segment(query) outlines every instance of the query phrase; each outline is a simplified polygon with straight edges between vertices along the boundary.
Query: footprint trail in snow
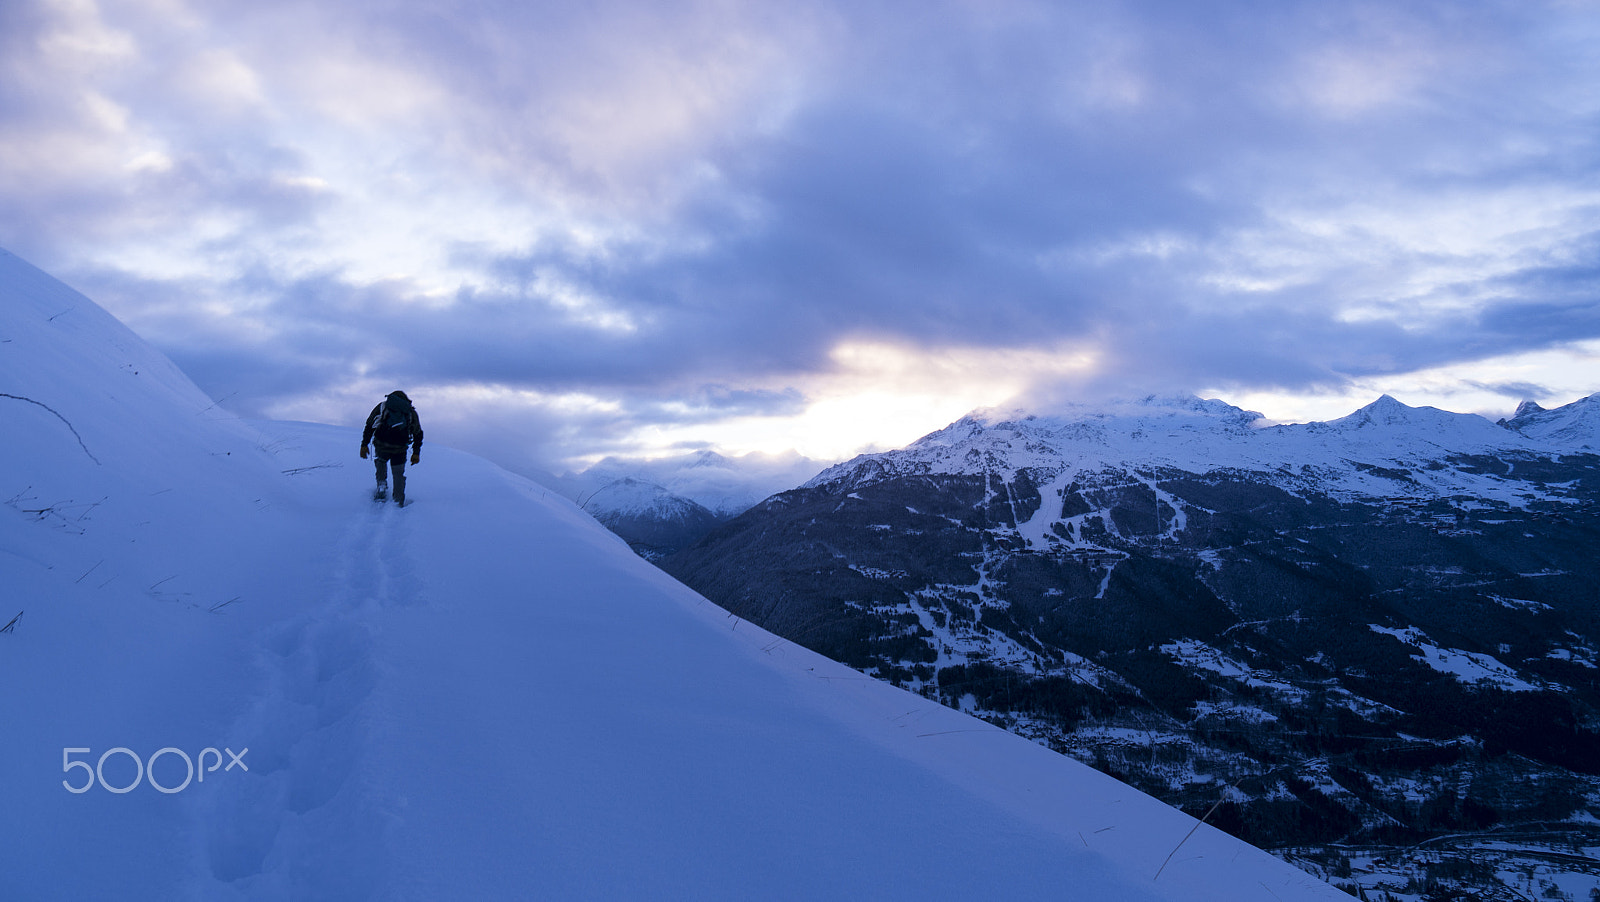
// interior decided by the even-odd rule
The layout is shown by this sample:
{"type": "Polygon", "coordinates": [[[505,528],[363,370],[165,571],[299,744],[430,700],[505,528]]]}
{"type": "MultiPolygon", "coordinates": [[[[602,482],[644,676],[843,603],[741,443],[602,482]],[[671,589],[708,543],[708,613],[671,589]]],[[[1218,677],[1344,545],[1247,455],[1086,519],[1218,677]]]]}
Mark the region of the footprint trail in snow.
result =
{"type": "Polygon", "coordinates": [[[258,658],[263,690],[230,733],[250,748],[251,779],[220,784],[209,809],[200,814],[211,830],[200,832],[202,871],[213,883],[230,884],[252,896],[282,893],[284,897],[364,897],[380,883],[385,869],[384,828],[395,801],[363,765],[390,725],[373,702],[373,691],[384,677],[381,645],[384,611],[417,603],[417,590],[407,549],[411,533],[402,510],[381,506],[351,518],[333,553],[331,569],[312,608],[272,630],[258,658]]]}

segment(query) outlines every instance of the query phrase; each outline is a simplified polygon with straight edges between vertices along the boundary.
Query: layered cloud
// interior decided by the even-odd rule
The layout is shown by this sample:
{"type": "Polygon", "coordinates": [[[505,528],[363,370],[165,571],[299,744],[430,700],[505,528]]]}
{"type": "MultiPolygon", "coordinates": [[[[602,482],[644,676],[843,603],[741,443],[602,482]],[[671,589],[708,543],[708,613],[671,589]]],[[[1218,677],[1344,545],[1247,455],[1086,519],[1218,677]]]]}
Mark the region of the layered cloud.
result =
{"type": "Polygon", "coordinates": [[[1414,387],[1410,402],[1564,400],[1600,387],[1599,257],[1600,15],[1589,4],[1055,3],[523,3],[483,0],[246,3],[241,0],[21,0],[0,10],[0,242],[108,304],[239,412],[343,421],[360,415],[376,392],[402,385],[468,445],[523,467],[710,444],[737,451],[794,448],[817,458],[911,439],[976,405],[1150,391],[1215,391],[1287,420],[1346,394],[1414,387]]]}

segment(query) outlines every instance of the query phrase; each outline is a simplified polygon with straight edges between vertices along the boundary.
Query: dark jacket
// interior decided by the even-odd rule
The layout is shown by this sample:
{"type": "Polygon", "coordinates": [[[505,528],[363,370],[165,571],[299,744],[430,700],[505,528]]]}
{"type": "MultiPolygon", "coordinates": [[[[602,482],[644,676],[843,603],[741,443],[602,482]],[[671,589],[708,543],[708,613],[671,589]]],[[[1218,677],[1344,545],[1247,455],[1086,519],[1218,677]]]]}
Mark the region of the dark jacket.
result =
{"type": "Polygon", "coordinates": [[[363,434],[362,445],[372,443],[379,457],[404,456],[408,446],[413,446],[419,453],[423,440],[423,432],[417,412],[403,392],[396,391],[391,393],[383,402],[373,408],[367,419],[363,434]],[[379,427],[386,415],[391,402],[408,408],[409,412],[404,440],[398,443],[379,436],[379,427]]]}

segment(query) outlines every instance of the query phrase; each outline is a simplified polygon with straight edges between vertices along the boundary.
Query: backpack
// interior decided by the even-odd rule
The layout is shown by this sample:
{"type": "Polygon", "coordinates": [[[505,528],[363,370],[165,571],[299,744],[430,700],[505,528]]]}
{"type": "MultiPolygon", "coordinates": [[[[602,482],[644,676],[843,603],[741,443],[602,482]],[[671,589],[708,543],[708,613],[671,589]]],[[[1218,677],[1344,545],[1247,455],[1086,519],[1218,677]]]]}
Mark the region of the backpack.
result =
{"type": "Polygon", "coordinates": [[[410,440],[410,420],[413,409],[412,405],[402,397],[390,395],[380,406],[374,421],[374,439],[385,444],[405,446],[410,440]]]}

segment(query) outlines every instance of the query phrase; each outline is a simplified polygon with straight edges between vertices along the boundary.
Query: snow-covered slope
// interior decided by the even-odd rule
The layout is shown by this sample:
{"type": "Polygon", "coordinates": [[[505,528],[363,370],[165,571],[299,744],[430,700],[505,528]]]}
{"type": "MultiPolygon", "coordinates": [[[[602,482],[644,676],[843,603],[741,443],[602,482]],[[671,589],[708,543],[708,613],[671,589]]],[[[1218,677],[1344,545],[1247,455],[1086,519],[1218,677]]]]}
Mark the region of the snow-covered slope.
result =
{"type": "Polygon", "coordinates": [[[8,899],[1019,898],[1280,900],[1343,898],[1328,886],[1081,765],[954,711],[864,677],[734,619],[648,565],[571,503],[483,461],[431,443],[410,484],[415,504],[403,510],[371,503],[353,428],[230,421],[173,368],[90,302],[8,255],[0,255],[0,411],[8,425],[0,454],[0,603],[26,612],[0,639],[1,896],[8,899]]]}

